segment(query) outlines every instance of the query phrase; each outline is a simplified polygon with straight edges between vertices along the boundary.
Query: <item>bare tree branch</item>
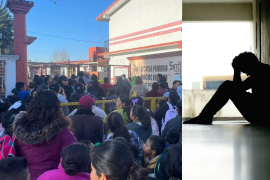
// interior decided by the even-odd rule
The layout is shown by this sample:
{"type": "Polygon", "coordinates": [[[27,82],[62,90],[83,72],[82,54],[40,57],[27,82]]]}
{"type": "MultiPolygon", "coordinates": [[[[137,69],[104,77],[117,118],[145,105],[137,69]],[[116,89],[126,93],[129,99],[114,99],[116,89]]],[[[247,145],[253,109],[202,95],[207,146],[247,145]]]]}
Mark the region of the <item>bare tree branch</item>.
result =
{"type": "Polygon", "coordinates": [[[64,48],[61,50],[57,48],[58,49],[55,49],[53,53],[51,58],[51,62],[60,62],[67,61],[69,58],[69,56],[65,48],[64,48]]]}

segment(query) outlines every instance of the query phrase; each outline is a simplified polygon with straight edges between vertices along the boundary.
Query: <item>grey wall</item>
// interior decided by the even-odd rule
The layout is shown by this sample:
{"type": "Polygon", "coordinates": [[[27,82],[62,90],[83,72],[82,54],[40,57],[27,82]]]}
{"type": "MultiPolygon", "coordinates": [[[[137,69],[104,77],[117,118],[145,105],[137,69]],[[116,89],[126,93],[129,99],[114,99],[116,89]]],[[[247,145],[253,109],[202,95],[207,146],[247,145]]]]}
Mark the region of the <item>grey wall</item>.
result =
{"type": "Polygon", "coordinates": [[[263,63],[270,64],[270,1],[268,0],[261,0],[261,59],[263,63]]]}

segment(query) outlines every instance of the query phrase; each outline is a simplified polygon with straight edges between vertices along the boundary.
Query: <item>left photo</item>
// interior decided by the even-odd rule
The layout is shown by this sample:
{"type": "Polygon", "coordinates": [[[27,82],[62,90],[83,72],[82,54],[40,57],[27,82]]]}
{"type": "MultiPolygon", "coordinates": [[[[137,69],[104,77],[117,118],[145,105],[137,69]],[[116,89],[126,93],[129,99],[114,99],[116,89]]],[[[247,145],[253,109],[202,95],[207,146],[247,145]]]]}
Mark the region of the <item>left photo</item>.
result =
{"type": "Polygon", "coordinates": [[[107,0],[102,2],[97,0],[85,1],[47,0],[0,0],[0,180],[53,180],[57,179],[82,180],[121,180],[125,179],[140,180],[182,180],[182,0],[107,0]]]}

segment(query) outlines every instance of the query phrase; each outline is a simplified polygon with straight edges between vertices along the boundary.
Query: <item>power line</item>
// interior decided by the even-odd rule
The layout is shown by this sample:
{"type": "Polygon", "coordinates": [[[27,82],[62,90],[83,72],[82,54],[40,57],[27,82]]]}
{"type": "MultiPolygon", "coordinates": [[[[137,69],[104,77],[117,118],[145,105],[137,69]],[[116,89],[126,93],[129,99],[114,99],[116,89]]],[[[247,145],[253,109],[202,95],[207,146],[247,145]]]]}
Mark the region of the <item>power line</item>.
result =
{"type": "Polygon", "coordinates": [[[51,35],[40,33],[30,31],[26,31],[28,32],[41,35],[52,37],[57,38],[71,40],[76,41],[87,42],[96,43],[100,44],[101,42],[90,41],[75,39],[69,38],[57,36],[51,35]]]}

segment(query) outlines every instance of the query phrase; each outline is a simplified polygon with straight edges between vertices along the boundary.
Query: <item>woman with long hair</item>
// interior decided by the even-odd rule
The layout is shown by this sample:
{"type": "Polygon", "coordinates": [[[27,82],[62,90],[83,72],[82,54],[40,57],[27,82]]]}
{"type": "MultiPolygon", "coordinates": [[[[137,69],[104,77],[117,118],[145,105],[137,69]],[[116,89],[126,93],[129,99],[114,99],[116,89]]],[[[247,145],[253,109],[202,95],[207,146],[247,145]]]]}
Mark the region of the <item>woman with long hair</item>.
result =
{"type": "Polygon", "coordinates": [[[55,75],[53,79],[53,82],[51,83],[58,83],[59,79],[59,75],[55,75]]]}
{"type": "Polygon", "coordinates": [[[82,96],[89,95],[89,93],[85,93],[85,88],[83,84],[81,83],[77,83],[75,86],[75,93],[71,95],[71,97],[67,100],[70,102],[79,102],[79,100],[82,96]]]}
{"type": "Polygon", "coordinates": [[[44,80],[44,84],[46,84],[49,88],[49,86],[52,82],[52,79],[49,75],[45,77],[44,80]]]}
{"type": "Polygon", "coordinates": [[[34,89],[38,89],[37,88],[44,83],[44,79],[42,78],[37,78],[34,83],[34,89]]]}
{"type": "Polygon", "coordinates": [[[138,134],[138,135],[145,143],[147,140],[152,134],[151,119],[149,114],[142,106],[136,105],[134,106],[133,106],[130,112],[130,117],[133,122],[126,125],[126,126],[128,129],[133,131],[138,134]]]}
{"type": "Polygon", "coordinates": [[[29,171],[31,176],[31,180],[35,180],[43,173],[49,170],[57,169],[58,165],[60,162],[60,152],[67,146],[76,142],[78,142],[70,131],[69,127],[71,123],[70,120],[63,115],[60,108],[60,103],[56,95],[53,91],[45,90],[38,93],[30,103],[28,108],[26,112],[22,111],[16,116],[13,125],[13,129],[16,140],[15,148],[18,155],[23,157],[27,159],[29,171]]]}
{"type": "Polygon", "coordinates": [[[105,179],[120,180],[146,180],[148,177],[148,169],[140,167],[136,162],[136,160],[130,148],[124,143],[116,140],[107,141],[98,146],[95,147],[91,153],[91,180],[105,179]]]}
{"type": "Polygon", "coordinates": [[[112,140],[118,137],[122,137],[126,139],[127,142],[131,143],[137,147],[139,151],[139,155],[140,157],[143,153],[143,145],[144,143],[134,131],[128,130],[126,126],[124,126],[122,116],[118,113],[114,113],[116,112],[112,113],[111,113],[108,118],[108,126],[111,132],[107,137],[107,140],[112,140]]]}
{"type": "Polygon", "coordinates": [[[72,88],[68,83],[68,78],[65,76],[61,76],[59,79],[58,84],[59,82],[60,86],[64,89],[65,96],[66,94],[66,99],[69,99],[72,93],[73,93],[73,89],[72,88]]]}
{"type": "Polygon", "coordinates": [[[133,94],[134,91],[137,91],[137,96],[145,97],[145,96],[148,91],[147,87],[143,83],[141,76],[137,76],[135,82],[135,86],[134,84],[130,90],[130,91],[129,95],[133,94]]]}
{"type": "Polygon", "coordinates": [[[68,83],[72,88],[73,91],[72,94],[76,92],[74,87],[75,83],[76,82],[72,79],[68,79],[68,83]]]}
{"type": "Polygon", "coordinates": [[[168,102],[165,104],[160,107],[159,108],[156,112],[155,110],[154,117],[155,121],[156,120],[159,127],[161,133],[162,119],[165,119],[166,112],[169,110],[169,104],[167,103],[169,103],[174,107],[176,107],[177,103],[180,99],[180,97],[179,97],[177,92],[175,91],[171,91],[169,94],[168,98],[168,102]]]}
{"type": "Polygon", "coordinates": [[[96,99],[100,97],[105,97],[105,94],[102,88],[101,88],[97,79],[93,79],[92,82],[92,86],[90,87],[88,92],[96,97],[96,99]]]}
{"type": "Polygon", "coordinates": [[[119,96],[122,94],[124,94],[128,96],[129,96],[129,92],[130,90],[128,86],[123,82],[123,78],[120,76],[118,77],[117,78],[117,83],[115,85],[116,95],[119,96]]]}
{"type": "MultiPolygon", "coordinates": [[[[116,103],[116,110],[111,113],[115,112],[118,113],[122,116],[124,125],[128,125],[126,124],[130,123],[130,115],[129,117],[131,108],[130,106],[129,97],[126,95],[123,94],[119,96],[116,103]]],[[[106,117],[104,122],[107,123],[108,117],[108,116],[106,117]]]]}

